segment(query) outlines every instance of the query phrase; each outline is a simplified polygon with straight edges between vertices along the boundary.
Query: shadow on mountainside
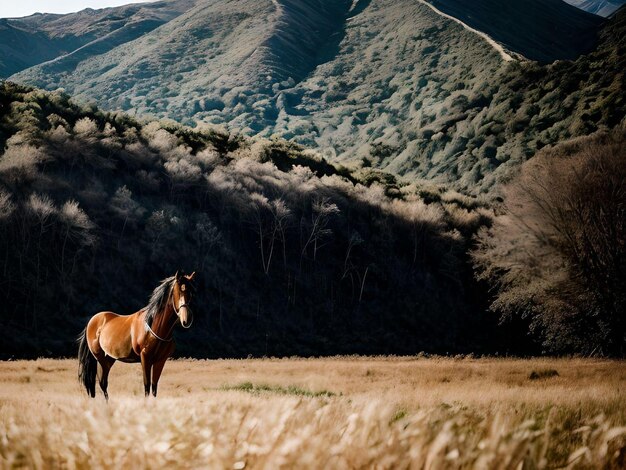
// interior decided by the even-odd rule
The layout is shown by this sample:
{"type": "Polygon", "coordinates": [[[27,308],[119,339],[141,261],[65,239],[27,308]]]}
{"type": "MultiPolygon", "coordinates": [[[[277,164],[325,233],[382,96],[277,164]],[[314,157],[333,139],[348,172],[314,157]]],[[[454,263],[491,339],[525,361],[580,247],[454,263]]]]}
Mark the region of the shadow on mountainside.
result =
{"type": "Polygon", "coordinates": [[[591,14],[558,0],[511,0],[504,2],[493,0],[477,0],[469,4],[461,0],[426,0],[432,5],[443,12],[457,18],[472,27],[484,32],[511,50],[519,53],[529,59],[547,63],[557,60],[572,60],[592,50],[596,44],[598,31],[606,21],[604,18],[591,14]]]}

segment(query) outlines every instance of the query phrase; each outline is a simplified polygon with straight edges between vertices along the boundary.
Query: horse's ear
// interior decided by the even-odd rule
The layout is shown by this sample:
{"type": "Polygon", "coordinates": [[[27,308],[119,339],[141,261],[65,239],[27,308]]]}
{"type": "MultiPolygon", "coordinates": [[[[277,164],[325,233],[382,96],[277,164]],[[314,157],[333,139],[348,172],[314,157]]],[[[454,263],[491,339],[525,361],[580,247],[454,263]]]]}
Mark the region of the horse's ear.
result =
{"type": "Polygon", "coordinates": [[[175,280],[178,281],[181,277],[180,271],[177,271],[175,275],[175,280]]]}
{"type": "Polygon", "coordinates": [[[193,272],[188,276],[187,277],[188,280],[191,281],[193,280],[196,274],[195,270],[194,272],[193,272]]]}

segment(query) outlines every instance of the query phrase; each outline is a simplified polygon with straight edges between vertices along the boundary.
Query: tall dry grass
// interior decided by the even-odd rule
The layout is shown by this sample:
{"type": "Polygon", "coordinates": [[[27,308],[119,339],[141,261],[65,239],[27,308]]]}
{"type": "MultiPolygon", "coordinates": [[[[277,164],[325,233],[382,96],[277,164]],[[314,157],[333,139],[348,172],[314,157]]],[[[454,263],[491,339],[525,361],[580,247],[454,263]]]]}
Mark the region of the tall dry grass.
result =
{"type": "Polygon", "coordinates": [[[37,360],[0,363],[0,468],[151,468],[174,467],[197,468],[493,468],[623,468],[626,464],[626,366],[623,362],[580,360],[503,360],[388,358],[335,358],[319,360],[276,360],[172,361],[166,365],[157,399],[144,399],[139,366],[116,364],[110,378],[110,401],[88,399],[75,381],[76,361],[37,360]]]}

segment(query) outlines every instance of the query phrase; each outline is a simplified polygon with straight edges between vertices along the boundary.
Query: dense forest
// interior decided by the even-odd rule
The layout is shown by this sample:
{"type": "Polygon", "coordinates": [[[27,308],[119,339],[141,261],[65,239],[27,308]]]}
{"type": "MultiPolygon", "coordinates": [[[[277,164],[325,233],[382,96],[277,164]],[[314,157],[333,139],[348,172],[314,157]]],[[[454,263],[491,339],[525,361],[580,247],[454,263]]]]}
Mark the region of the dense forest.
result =
{"type": "Polygon", "coordinates": [[[574,353],[624,355],[624,269],[626,262],[625,124],[542,150],[490,199],[464,195],[441,186],[404,183],[392,175],[368,167],[350,172],[284,140],[248,139],[208,127],[191,129],[171,121],[139,121],[123,113],[105,113],[94,107],[76,105],[63,92],[46,92],[5,82],[0,87],[0,236],[0,319],[6,336],[0,351],[3,357],[74,354],[74,338],[92,314],[106,309],[129,314],[141,309],[160,280],[179,270],[198,271],[195,326],[188,332],[179,332],[179,354],[188,356],[311,355],[362,353],[574,353]]]}
{"type": "Polygon", "coordinates": [[[468,254],[474,233],[490,222],[490,212],[483,201],[440,188],[400,185],[393,176],[369,168],[352,174],[284,141],[248,140],[210,130],[192,130],[172,122],[138,122],[123,114],[111,114],[73,104],[65,94],[43,92],[5,82],[0,88],[0,146],[6,148],[0,162],[0,257],[2,320],[6,338],[2,346],[2,355],[73,354],[73,339],[91,315],[104,309],[129,314],[143,307],[158,281],[180,269],[199,272],[195,326],[180,340],[180,355],[229,356],[301,354],[453,352],[486,351],[495,346],[488,333],[495,322],[485,311],[485,299],[477,296],[468,254]]]}

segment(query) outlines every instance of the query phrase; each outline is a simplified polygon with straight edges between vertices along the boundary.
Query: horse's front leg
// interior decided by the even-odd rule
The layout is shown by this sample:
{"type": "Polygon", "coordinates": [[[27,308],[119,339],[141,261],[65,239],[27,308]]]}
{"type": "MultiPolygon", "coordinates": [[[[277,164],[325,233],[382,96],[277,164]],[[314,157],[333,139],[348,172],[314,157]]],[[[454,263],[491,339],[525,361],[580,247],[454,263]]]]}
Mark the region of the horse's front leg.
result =
{"type": "Polygon", "coordinates": [[[152,372],[152,393],[155,398],[157,395],[158,382],[163,369],[167,358],[155,363],[152,372]]]}
{"type": "Polygon", "coordinates": [[[151,383],[151,375],[152,365],[151,361],[147,358],[147,354],[144,348],[141,353],[141,362],[143,373],[145,396],[148,397],[150,393],[151,383]]]}

